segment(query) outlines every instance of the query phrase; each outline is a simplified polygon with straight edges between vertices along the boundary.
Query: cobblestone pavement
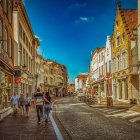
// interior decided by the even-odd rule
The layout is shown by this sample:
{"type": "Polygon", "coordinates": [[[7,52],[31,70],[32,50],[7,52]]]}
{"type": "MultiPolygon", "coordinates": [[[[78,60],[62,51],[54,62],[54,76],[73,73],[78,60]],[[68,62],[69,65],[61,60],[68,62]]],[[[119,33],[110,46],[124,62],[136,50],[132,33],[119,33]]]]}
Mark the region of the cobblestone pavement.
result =
{"type": "Polygon", "coordinates": [[[94,108],[100,111],[107,117],[111,117],[111,116],[120,118],[125,119],[126,119],[131,122],[133,122],[140,123],[140,112],[135,112],[137,111],[130,110],[126,108],[117,108],[119,109],[115,108],[109,108],[105,107],[101,108],[96,108],[96,107],[94,108]]]}
{"type": "Polygon", "coordinates": [[[60,121],[67,131],[71,136],[73,140],[140,140],[140,124],[130,122],[125,119],[122,119],[111,116],[107,117],[100,111],[96,109],[92,108],[88,106],[84,103],[79,102],[76,98],[70,97],[62,99],[61,99],[56,102],[55,106],[56,110],[56,114],[60,121]]]}
{"type": "Polygon", "coordinates": [[[46,127],[43,127],[43,125],[38,125],[37,123],[37,119],[35,110],[32,110],[31,113],[30,117],[28,118],[23,117],[20,115],[15,116],[12,114],[4,119],[5,120],[0,121],[0,140],[57,140],[57,138],[54,131],[53,127],[50,121],[46,125],[46,127]]]}

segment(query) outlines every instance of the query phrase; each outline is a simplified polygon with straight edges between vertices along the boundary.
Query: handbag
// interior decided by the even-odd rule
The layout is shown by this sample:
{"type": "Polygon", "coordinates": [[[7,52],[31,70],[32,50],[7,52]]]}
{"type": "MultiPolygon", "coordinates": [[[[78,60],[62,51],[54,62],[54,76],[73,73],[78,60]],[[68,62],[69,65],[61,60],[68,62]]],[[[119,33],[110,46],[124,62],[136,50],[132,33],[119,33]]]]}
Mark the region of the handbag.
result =
{"type": "Polygon", "coordinates": [[[45,104],[45,109],[52,110],[52,108],[51,104],[45,104]]]}

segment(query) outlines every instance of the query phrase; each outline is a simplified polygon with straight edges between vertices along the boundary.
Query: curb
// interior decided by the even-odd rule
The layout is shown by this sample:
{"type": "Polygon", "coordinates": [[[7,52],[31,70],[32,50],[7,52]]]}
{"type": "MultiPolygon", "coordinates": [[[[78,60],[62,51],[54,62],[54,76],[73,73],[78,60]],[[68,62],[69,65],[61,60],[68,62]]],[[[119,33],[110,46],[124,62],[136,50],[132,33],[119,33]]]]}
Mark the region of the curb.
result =
{"type": "MultiPolygon", "coordinates": [[[[51,111],[49,118],[50,116],[50,119],[52,123],[54,130],[58,140],[64,140],[60,131],[56,124],[52,115],[52,113],[51,111]]],[[[53,106],[56,101],[57,103],[57,99],[53,101],[52,106],[53,106]]]]}

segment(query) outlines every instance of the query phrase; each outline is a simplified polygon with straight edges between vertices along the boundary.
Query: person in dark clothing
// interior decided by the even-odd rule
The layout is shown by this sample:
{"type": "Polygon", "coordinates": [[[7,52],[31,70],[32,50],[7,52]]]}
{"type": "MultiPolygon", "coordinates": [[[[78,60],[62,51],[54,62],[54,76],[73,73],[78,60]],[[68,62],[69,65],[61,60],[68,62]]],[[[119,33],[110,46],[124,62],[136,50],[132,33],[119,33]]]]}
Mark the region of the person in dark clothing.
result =
{"type": "Polygon", "coordinates": [[[36,93],[34,95],[35,102],[37,115],[38,121],[39,124],[41,120],[40,120],[43,116],[43,93],[39,91],[41,90],[38,88],[36,93]]]}
{"type": "Polygon", "coordinates": [[[51,104],[51,98],[49,92],[46,92],[44,96],[44,110],[45,118],[45,122],[48,122],[49,118],[50,110],[52,109],[51,104]]]}

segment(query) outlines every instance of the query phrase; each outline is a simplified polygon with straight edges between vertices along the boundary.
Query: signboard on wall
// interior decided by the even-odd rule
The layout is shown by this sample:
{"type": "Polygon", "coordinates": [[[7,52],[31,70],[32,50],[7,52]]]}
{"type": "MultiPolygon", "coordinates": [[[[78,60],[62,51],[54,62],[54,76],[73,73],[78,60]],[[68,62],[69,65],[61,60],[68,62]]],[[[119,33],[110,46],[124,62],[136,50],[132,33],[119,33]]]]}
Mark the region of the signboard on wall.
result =
{"type": "Polygon", "coordinates": [[[15,79],[15,83],[20,83],[21,81],[21,77],[15,77],[14,81],[15,79]]]}

